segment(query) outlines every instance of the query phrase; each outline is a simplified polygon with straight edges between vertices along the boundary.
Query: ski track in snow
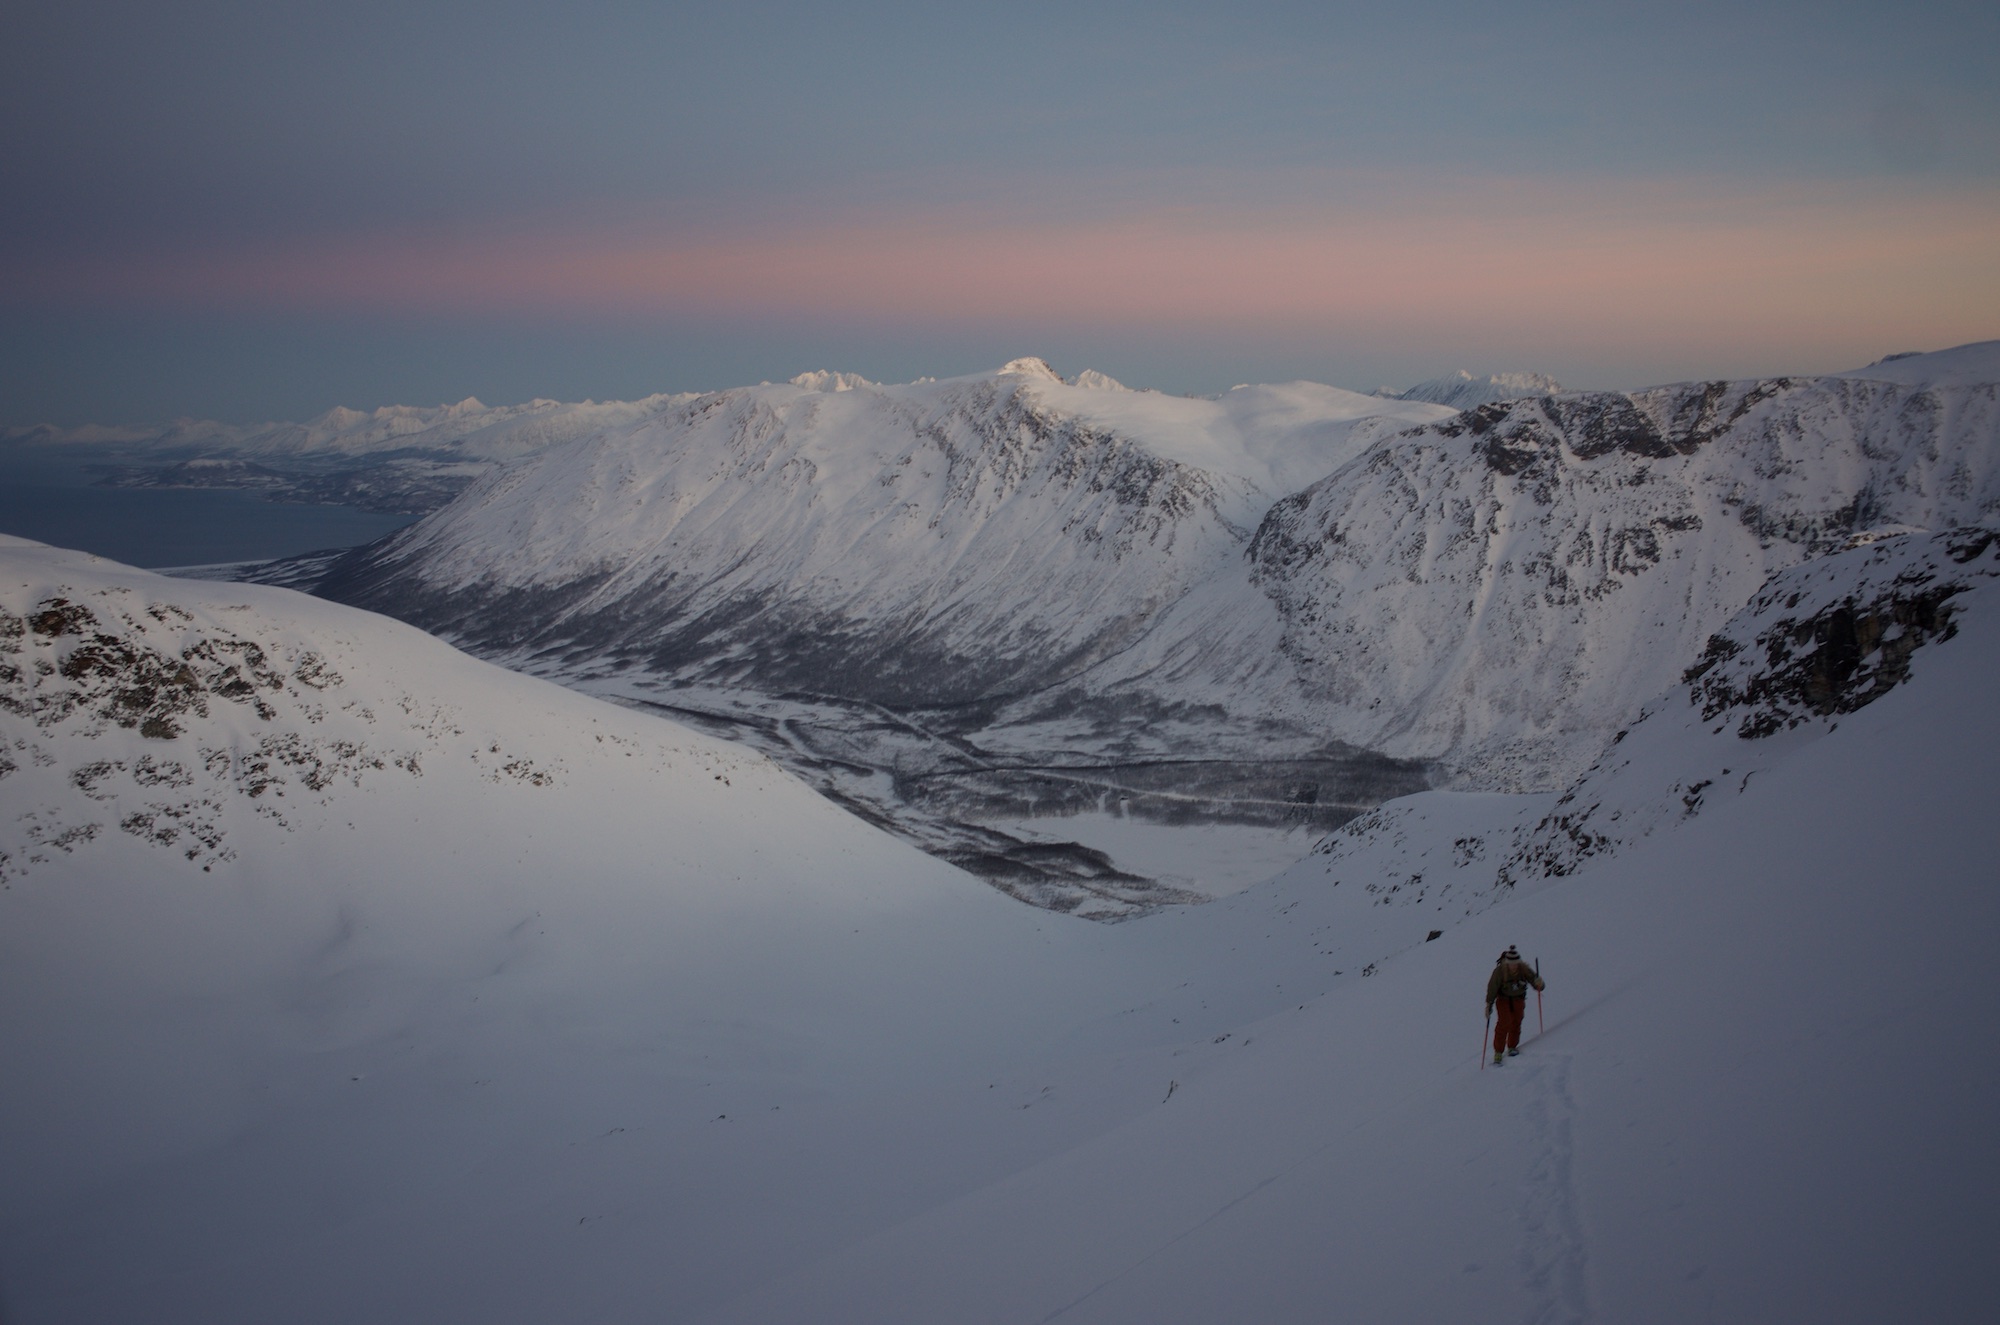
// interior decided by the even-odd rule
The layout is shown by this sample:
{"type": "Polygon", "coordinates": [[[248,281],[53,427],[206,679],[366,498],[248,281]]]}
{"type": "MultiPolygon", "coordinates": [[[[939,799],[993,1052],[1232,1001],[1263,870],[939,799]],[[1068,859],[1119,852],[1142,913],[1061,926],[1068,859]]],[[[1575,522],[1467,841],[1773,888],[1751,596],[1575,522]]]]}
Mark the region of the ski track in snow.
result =
{"type": "Polygon", "coordinates": [[[1593,1319],[1588,1294],[1587,1249],[1574,1176],[1573,1121],[1577,1109],[1570,1088],[1571,1056],[1566,1053],[1538,1053],[1530,1050],[1507,1066],[1525,1065],[1524,1075],[1530,1092],[1524,1115],[1529,1123],[1533,1151],[1522,1193],[1521,1222],[1525,1240],[1520,1260],[1523,1281],[1535,1297],[1534,1308],[1524,1318],[1525,1325],[1580,1325],[1593,1319]]]}

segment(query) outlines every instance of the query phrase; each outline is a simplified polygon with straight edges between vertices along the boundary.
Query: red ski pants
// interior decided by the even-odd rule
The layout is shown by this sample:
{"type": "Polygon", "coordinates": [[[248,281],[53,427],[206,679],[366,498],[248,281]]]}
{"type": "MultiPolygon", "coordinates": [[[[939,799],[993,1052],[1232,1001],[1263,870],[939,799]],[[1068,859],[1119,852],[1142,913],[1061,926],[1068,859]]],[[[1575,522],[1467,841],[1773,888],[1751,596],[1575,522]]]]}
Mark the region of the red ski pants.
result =
{"type": "Polygon", "coordinates": [[[1525,998],[1511,998],[1502,996],[1496,1000],[1497,1020],[1494,1033],[1493,1047],[1496,1054],[1508,1049],[1517,1048],[1520,1042],[1525,1010],[1525,998]]]}

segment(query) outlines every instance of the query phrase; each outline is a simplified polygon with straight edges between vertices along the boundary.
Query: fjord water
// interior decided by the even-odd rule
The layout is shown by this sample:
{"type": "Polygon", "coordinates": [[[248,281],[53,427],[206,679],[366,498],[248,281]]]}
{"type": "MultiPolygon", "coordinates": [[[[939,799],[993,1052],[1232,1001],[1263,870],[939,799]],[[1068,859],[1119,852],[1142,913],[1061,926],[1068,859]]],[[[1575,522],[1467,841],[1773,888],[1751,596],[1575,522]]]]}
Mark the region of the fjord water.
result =
{"type": "Polygon", "coordinates": [[[121,562],[152,568],[275,558],[308,551],[367,543],[413,520],[413,516],[370,512],[341,507],[267,502],[245,492],[210,489],[122,489],[95,486],[99,466],[126,458],[109,448],[67,446],[60,451],[27,445],[0,446],[0,532],[86,551],[121,562]]]}

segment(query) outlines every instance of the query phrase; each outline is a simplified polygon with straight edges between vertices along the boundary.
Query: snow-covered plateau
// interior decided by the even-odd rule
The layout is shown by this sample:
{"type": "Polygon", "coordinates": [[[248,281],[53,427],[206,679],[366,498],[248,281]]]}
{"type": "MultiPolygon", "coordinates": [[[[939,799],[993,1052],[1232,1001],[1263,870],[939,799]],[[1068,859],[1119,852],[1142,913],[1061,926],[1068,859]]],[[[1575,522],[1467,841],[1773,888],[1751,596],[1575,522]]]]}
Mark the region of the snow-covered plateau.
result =
{"type": "Polygon", "coordinates": [[[1160,906],[1115,926],[1025,906],[842,811],[763,757],[660,718],[477,661],[403,624],[277,587],[175,580],[16,540],[0,540],[0,1136],[0,1287],[10,1322],[157,1322],[1103,1322],[1984,1320],[2000,1167],[1990,1116],[2000,1065],[1984,984],[2000,934],[1993,659],[2000,656],[2000,540],[1991,526],[1881,536],[1804,562],[1751,591],[1568,788],[1524,795],[1428,790],[1363,814],[1279,877],[1204,904],[1160,906]],[[1493,955],[1516,942],[1547,976],[1521,1057],[1485,1065],[1481,1003],[1493,955]]]}
{"type": "Polygon", "coordinates": [[[484,478],[446,509],[336,562],[262,573],[413,622],[489,659],[728,734],[779,760],[845,805],[1037,905],[1116,916],[1218,890],[1216,880],[1149,874],[1100,827],[1137,818],[1168,828],[1225,822],[1284,835],[1332,827],[1411,790],[1555,792],[1581,772],[1635,709],[1665,689],[1773,573],[1890,531],[1946,529],[2000,518],[2000,341],[1829,376],[1686,383],[1633,393],[1561,392],[1535,375],[1510,375],[1509,397],[1465,410],[1302,383],[1240,387],[1211,400],[1128,390],[1097,373],[1068,381],[1034,358],[968,377],[888,387],[838,373],[661,402],[644,417],[535,453],[484,478]]]}

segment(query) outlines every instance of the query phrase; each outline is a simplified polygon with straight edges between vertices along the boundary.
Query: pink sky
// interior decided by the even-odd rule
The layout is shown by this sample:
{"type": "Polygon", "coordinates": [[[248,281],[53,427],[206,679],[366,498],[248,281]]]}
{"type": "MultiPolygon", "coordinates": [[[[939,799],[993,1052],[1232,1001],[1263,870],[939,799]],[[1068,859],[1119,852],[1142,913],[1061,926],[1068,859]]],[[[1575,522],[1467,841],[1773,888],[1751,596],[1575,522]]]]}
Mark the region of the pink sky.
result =
{"type": "Polygon", "coordinates": [[[1371,333],[1541,347],[1544,357],[1611,336],[1634,348],[1765,346],[1942,345],[2000,335],[2000,192],[1890,193],[1881,184],[1757,190],[1690,179],[1603,186],[1500,179],[1396,191],[1393,203],[1157,208],[1074,221],[947,211],[917,218],[849,216],[813,224],[754,221],[730,233],[567,222],[453,235],[359,235],[254,249],[167,254],[38,267],[6,278],[20,292],[59,303],[337,312],[781,319],[857,318],[904,324],[1060,326],[1296,335],[1371,333]]]}

